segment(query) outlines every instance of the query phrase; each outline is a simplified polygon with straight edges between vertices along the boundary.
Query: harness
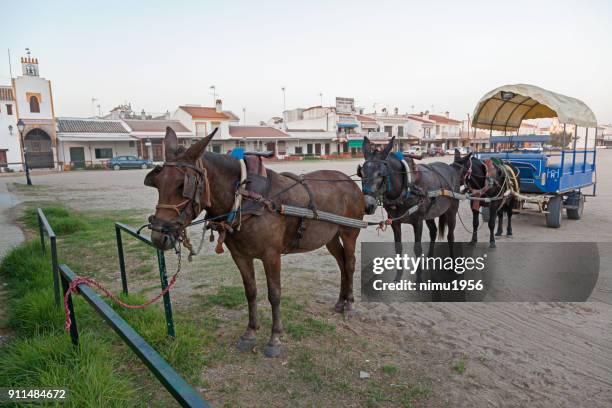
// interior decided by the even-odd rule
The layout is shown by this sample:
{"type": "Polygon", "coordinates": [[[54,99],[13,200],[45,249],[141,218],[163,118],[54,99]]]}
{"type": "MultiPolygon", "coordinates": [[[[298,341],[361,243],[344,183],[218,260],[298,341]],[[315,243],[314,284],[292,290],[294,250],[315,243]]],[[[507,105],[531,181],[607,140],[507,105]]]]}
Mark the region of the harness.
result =
{"type": "MultiPolygon", "coordinates": [[[[362,177],[362,193],[375,197],[380,203],[391,203],[395,201],[402,202],[416,193],[413,190],[416,177],[413,170],[405,159],[401,152],[394,152],[395,157],[401,162],[404,171],[400,173],[404,174],[402,190],[397,198],[391,200],[383,198],[385,194],[391,190],[391,174],[394,172],[390,169],[390,165],[388,159],[368,159],[363,163],[375,162],[383,164],[385,169],[382,175],[386,189],[381,191],[380,190],[374,191],[368,186],[363,183],[366,178],[362,177]]],[[[415,194],[419,196],[423,194],[415,194]]]]}

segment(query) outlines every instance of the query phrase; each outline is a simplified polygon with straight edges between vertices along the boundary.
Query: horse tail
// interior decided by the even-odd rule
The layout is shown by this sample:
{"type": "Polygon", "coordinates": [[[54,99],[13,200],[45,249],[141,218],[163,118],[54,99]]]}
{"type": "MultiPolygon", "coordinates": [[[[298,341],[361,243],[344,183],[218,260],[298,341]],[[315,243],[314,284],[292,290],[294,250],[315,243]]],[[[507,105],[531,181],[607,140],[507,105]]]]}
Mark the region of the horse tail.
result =
{"type": "Polygon", "coordinates": [[[438,239],[443,239],[444,237],[446,225],[446,218],[445,214],[444,214],[439,217],[438,228],[438,239]]]}

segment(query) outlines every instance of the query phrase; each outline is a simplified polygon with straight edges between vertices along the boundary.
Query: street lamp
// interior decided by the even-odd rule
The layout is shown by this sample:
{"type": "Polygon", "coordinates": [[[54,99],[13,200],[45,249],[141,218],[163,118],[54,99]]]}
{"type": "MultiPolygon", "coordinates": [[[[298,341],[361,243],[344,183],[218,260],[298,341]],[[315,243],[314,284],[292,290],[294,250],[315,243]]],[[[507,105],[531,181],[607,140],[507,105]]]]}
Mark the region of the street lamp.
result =
{"type": "Polygon", "coordinates": [[[25,129],[25,124],[21,118],[17,123],[17,127],[20,133],[21,144],[24,160],[24,165],[26,177],[27,185],[32,185],[29,169],[26,156],[27,154],[27,149],[25,148],[24,141],[23,133],[25,129]]]}

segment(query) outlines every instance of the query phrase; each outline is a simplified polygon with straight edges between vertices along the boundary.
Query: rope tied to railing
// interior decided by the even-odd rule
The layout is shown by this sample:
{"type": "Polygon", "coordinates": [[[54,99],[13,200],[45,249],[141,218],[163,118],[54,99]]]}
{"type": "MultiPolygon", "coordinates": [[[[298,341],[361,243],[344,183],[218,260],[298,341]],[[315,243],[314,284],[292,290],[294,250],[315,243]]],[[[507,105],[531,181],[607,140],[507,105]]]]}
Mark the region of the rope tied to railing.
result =
{"type": "Polygon", "coordinates": [[[73,293],[78,293],[78,286],[82,284],[97,288],[115,303],[124,308],[131,309],[144,309],[157,301],[169,292],[175,283],[181,270],[181,256],[180,247],[176,252],[178,257],[177,264],[177,270],[170,280],[167,286],[158,295],[142,304],[136,305],[127,304],[113,294],[101,284],[93,279],[88,277],[79,277],[79,276],[70,282],[69,286],[64,295],[64,301],[65,323],[64,327],[66,331],[69,331],[72,324],[70,316],[69,303],[70,295],[73,293]]]}

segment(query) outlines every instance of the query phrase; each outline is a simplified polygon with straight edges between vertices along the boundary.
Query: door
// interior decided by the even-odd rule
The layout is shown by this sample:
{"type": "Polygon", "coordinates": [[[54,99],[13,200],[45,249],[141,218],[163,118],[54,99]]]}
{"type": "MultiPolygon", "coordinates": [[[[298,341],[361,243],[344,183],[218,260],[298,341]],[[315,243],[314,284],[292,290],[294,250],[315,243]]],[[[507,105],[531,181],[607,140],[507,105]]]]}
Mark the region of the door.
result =
{"type": "Polygon", "coordinates": [[[326,143],[325,146],[325,155],[330,155],[331,153],[330,143],[326,143]]]}
{"type": "Polygon", "coordinates": [[[266,145],[266,151],[269,151],[274,153],[274,155],[276,155],[275,144],[274,142],[267,142],[266,145]]]}
{"type": "Polygon", "coordinates": [[[85,168],[85,159],[84,148],[82,147],[70,147],[70,161],[75,168],[80,169],[85,168]]]}
{"type": "Polygon", "coordinates": [[[6,167],[7,165],[7,159],[6,150],[0,150],[0,167],[6,167]]]}
{"type": "Polygon", "coordinates": [[[162,142],[157,142],[157,141],[152,143],[153,156],[153,160],[156,161],[164,161],[163,153],[163,149],[162,142]]]}
{"type": "Polygon", "coordinates": [[[37,128],[32,130],[25,135],[25,157],[27,165],[30,169],[39,168],[54,168],[54,160],[52,148],[52,142],[50,137],[46,132],[37,128]]]}
{"type": "Polygon", "coordinates": [[[321,154],[321,145],[320,143],[316,143],[315,146],[315,154],[318,156],[322,155],[321,154]]]}

